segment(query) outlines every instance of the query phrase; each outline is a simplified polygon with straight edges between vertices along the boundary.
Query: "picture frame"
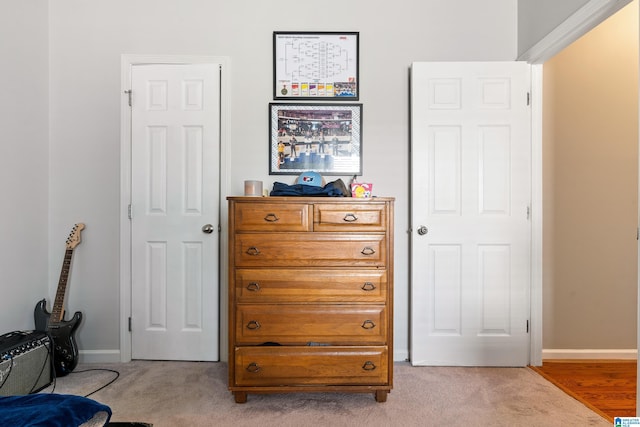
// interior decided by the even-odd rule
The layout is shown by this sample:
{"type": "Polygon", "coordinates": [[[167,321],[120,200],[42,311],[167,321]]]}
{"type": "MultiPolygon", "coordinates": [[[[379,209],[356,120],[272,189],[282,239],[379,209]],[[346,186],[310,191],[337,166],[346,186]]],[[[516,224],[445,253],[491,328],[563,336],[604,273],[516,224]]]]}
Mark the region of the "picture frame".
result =
{"type": "Polygon", "coordinates": [[[342,175],[347,176],[362,175],[362,104],[323,103],[315,104],[269,103],[270,138],[269,175],[296,175],[308,171],[314,171],[324,175],[342,175]]]}
{"type": "Polygon", "coordinates": [[[273,61],[274,69],[273,94],[274,100],[355,101],[359,100],[359,32],[309,32],[273,31],[273,61]]]}

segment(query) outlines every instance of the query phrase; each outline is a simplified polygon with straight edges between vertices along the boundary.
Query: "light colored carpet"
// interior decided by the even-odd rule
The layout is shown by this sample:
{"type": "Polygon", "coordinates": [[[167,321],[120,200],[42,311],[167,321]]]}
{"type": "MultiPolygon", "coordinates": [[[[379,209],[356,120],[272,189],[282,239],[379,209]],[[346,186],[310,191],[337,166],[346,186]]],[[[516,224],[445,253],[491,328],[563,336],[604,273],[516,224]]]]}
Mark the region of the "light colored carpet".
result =
{"type": "MultiPolygon", "coordinates": [[[[495,368],[413,367],[407,363],[396,363],[394,370],[394,388],[385,403],[377,403],[372,394],[312,393],[273,394],[249,394],[247,404],[237,404],[227,388],[227,367],[225,363],[135,361],[124,364],[81,364],[70,374],[57,380],[55,392],[85,395],[107,383],[116,375],[110,372],[95,371],[81,372],[86,369],[105,368],[120,371],[120,377],[112,384],[89,397],[111,406],[113,413],[112,421],[133,421],[153,423],[154,427],[183,426],[187,427],[212,426],[488,426],[530,427],[535,426],[610,426],[609,422],[574,399],[528,368],[495,368]]],[[[52,391],[50,386],[42,392],[52,391]]]]}

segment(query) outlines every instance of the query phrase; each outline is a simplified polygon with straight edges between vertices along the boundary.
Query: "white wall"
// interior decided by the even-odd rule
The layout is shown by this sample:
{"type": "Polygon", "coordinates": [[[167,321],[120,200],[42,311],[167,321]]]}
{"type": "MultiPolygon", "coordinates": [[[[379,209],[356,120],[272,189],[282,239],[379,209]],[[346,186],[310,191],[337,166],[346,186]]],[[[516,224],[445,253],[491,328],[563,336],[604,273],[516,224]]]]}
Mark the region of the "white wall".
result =
{"type": "MultiPolygon", "coordinates": [[[[50,0],[50,201],[50,296],[54,294],[64,240],[74,222],[86,222],[82,243],[76,250],[67,306],[70,311],[81,310],[86,315],[78,334],[80,350],[94,354],[119,349],[119,221],[120,104],[123,96],[120,86],[120,58],[122,54],[191,54],[229,56],[232,68],[230,108],[231,194],[243,194],[242,182],[246,177],[263,180],[268,188],[274,181],[288,178],[268,176],[268,104],[272,99],[272,34],[273,30],[360,31],[361,99],[363,106],[363,136],[364,180],[373,182],[376,195],[396,197],[395,252],[395,359],[408,357],[409,301],[408,258],[409,201],[408,197],[409,131],[408,69],[412,61],[439,60],[514,60],[516,56],[516,4],[511,0],[403,0],[387,3],[368,0],[326,0],[321,4],[289,0],[212,2],[204,0],[114,0],[108,1],[50,0]]],[[[33,307],[31,299],[8,309],[14,314],[33,307]]],[[[26,159],[19,167],[34,170],[26,159]]],[[[27,260],[20,260],[17,267],[27,268],[27,260]]]]}
{"type": "Polygon", "coordinates": [[[563,49],[591,30],[618,10],[629,4],[632,0],[565,0],[561,1],[549,0],[518,0],[518,55],[516,59],[534,64],[542,64],[563,49]]]}
{"type": "MultiPolygon", "coordinates": [[[[277,30],[331,30],[360,32],[360,73],[363,110],[364,179],[375,183],[375,194],[396,197],[395,343],[398,357],[406,357],[408,349],[408,193],[408,68],[413,60],[513,60],[516,55],[516,8],[512,0],[458,0],[455,8],[452,2],[405,0],[388,5],[364,0],[349,1],[328,0],[319,5],[290,0],[213,2],[201,0],[174,1],[130,0],[91,2],[84,0],[51,1],[51,144],[52,162],[51,225],[53,230],[66,229],[69,224],[83,219],[87,224],[83,246],[76,253],[73,290],[68,302],[71,310],[82,309],[87,315],[79,336],[81,349],[118,349],[118,273],[119,109],[121,100],[119,67],[121,54],[201,54],[230,56],[232,69],[230,109],[231,179],[233,195],[243,194],[242,181],[249,176],[270,185],[277,178],[268,175],[268,104],[272,99],[272,31],[277,30]],[[66,166],[70,159],[79,166],[72,171],[66,166]]],[[[51,249],[58,248],[54,240],[51,249]]]]}
{"type": "Polygon", "coordinates": [[[518,51],[520,55],[533,46],[549,33],[561,24],[575,12],[592,0],[518,0],[518,51]]]}
{"type": "Polygon", "coordinates": [[[0,334],[16,330],[33,329],[33,308],[38,300],[47,296],[48,184],[48,11],[46,0],[12,0],[0,2],[0,232],[0,334]]]}

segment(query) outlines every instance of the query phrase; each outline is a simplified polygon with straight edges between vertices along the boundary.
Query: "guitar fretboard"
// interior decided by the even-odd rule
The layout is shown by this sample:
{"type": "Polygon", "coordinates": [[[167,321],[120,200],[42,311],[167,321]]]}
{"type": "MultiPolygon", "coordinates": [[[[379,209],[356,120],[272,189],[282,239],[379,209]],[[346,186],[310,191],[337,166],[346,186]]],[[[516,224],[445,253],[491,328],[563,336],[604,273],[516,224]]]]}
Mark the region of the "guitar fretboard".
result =
{"type": "Polygon", "coordinates": [[[73,249],[66,249],[55,298],[49,323],[60,323],[63,319],[64,313],[64,309],[63,309],[67,283],[69,275],[70,267],[73,253],[73,249]]]}

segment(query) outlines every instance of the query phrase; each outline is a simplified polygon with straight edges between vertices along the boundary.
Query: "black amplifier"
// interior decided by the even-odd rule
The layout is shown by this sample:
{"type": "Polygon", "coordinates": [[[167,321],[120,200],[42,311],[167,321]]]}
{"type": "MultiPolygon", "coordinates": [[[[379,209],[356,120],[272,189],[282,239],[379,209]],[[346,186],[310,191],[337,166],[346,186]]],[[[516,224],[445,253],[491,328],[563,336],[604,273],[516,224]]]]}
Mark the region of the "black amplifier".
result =
{"type": "Polygon", "coordinates": [[[51,339],[45,332],[37,331],[15,331],[0,336],[0,396],[23,395],[39,391],[52,383],[52,365],[51,361],[52,347],[51,339]]]}

